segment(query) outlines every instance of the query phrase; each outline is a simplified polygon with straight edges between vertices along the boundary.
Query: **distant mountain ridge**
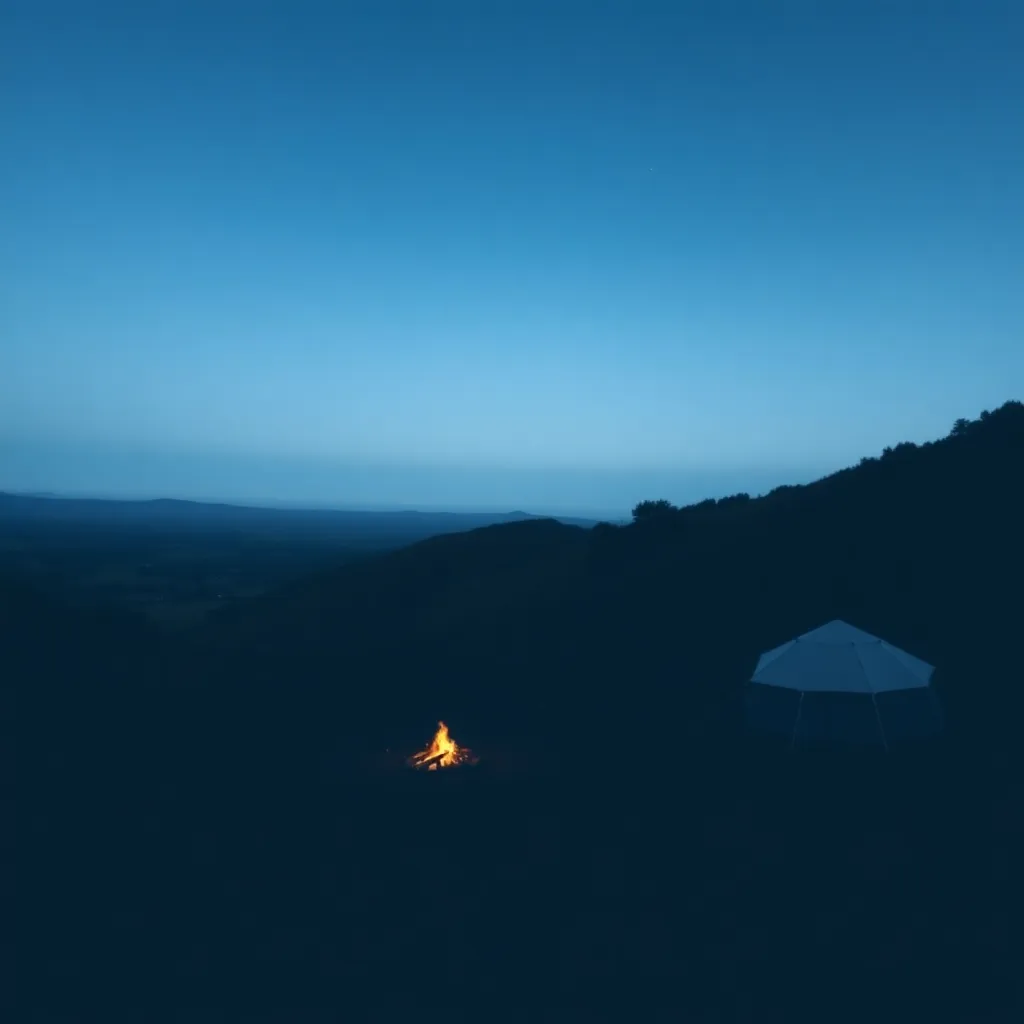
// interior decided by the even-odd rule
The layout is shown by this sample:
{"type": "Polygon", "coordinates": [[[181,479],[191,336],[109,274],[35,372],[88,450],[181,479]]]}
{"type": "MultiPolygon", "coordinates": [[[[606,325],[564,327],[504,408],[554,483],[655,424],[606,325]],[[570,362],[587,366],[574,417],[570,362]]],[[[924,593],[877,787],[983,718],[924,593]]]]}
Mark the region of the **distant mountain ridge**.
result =
{"type": "Polygon", "coordinates": [[[63,497],[52,494],[0,492],[0,522],[27,518],[69,522],[118,523],[192,523],[206,525],[247,525],[278,522],[295,526],[305,523],[323,530],[333,522],[349,531],[362,523],[379,530],[392,524],[404,534],[412,524],[423,528],[420,532],[455,532],[492,524],[551,518],[572,525],[587,527],[595,525],[596,519],[538,515],[518,510],[503,513],[400,510],[378,511],[323,508],[286,508],[168,498],[142,499],[118,499],[63,497]]]}

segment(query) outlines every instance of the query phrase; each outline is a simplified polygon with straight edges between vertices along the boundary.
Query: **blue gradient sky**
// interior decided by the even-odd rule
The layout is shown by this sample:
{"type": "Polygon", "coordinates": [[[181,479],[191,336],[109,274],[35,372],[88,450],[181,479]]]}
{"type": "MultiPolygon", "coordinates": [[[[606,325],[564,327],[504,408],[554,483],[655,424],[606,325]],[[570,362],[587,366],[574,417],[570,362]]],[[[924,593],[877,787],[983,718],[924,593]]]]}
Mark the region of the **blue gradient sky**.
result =
{"type": "Polygon", "coordinates": [[[0,233],[0,488],[95,493],[612,512],[660,495],[678,501],[808,479],[901,440],[926,440],[1024,390],[1024,3],[804,3],[392,2],[135,2],[7,0],[0,7],[3,229],[0,233]]]}

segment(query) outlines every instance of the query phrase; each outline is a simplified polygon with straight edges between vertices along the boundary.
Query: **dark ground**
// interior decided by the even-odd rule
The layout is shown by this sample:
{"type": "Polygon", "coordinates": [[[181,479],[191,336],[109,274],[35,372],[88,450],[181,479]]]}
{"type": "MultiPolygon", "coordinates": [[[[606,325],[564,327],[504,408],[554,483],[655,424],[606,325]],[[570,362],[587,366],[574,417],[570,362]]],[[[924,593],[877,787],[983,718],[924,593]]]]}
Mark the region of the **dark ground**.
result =
{"type": "Polygon", "coordinates": [[[27,1009],[66,1012],[66,1019],[102,1019],[121,1008],[147,1016],[154,1010],[216,1009],[228,1019],[293,1019],[296,1011],[330,1010],[351,1019],[397,1019],[402,1006],[500,1020],[511,1008],[599,1013],[611,1000],[633,1008],[659,1007],[667,1018],[706,1020],[922,1018],[1010,1022],[1021,997],[1016,879],[1021,849],[1019,803],[1003,788],[1004,819],[993,819],[994,790],[984,805],[947,779],[950,762],[908,766],[863,764],[855,780],[835,765],[809,773],[783,761],[746,776],[736,764],[680,760],[676,778],[602,768],[513,781],[481,768],[373,781],[272,758],[226,765],[222,753],[185,749],[150,748],[147,769],[124,773],[111,753],[106,773],[62,772],[53,794],[29,810],[27,1009]]]}

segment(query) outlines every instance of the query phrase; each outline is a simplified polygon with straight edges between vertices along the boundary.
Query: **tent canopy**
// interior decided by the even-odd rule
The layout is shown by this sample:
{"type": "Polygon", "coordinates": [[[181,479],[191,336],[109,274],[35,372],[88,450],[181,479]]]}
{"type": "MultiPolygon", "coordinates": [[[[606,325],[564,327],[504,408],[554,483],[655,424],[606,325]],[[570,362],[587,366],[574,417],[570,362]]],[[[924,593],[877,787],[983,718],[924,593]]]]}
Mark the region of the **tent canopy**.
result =
{"type": "Polygon", "coordinates": [[[834,620],[761,655],[746,694],[746,718],[752,727],[788,736],[791,743],[850,743],[889,746],[890,740],[933,735],[942,730],[942,713],[930,682],[934,667],[892,645],[841,620],[834,620]]]}
{"type": "Polygon", "coordinates": [[[761,655],[751,682],[806,692],[825,692],[874,694],[929,686],[934,667],[877,637],[839,620],[834,620],[761,655]]]}

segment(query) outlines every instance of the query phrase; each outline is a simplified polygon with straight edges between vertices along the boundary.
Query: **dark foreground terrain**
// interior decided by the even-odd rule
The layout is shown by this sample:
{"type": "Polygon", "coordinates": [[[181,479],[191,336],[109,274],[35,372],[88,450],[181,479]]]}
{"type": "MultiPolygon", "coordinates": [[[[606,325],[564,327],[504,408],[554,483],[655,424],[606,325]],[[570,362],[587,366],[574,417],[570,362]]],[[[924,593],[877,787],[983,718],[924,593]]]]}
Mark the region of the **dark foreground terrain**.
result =
{"type": "Polygon", "coordinates": [[[824,1004],[830,1020],[895,1019],[926,1012],[960,1020],[1012,1020],[1019,993],[1019,941],[1013,895],[1020,820],[1005,789],[987,794],[986,807],[944,775],[866,771],[857,778],[788,779],[785,765],[750,776],[737,763],[680,761],[688,789],[640,774],[512,783],[491,779],[416,778],[416,785],[355,785],[270,761],[254,773],[213,760],[203,781],[170,770],[92,790],[82,778],[64,789],[63,801],[36,810],[32,833],[48,839],[33,859],[32,916],[24,934],[30,966],[22,979],[35,1010],[64,1011],[64,1019],[100,1019],[120,1007],[142,1009],[219,1009],[229,1019],[295,1019],[319,1009],[367,1020],[397,1019],[417,1005],[501,1020],[507,1012],[577,1008],[595,1014],[613,1000],[627,1012],[647,1008],[699,1020],[817,1019],[824,1004]],[[710,786],[701,769],[717,773],[710,786]]]}
{"type": "Polygon", "coordinates": [[[642,505],[633,526],[586,531],[548,521],[515,523],[432,540],[290,584],[181,635],[161,632],[122,611],[72,608],[12,580],[2,586],[5,720],[15,722],[20,1020],[276,1020],[539,1019],[1017,1021],[1023,1000],[1020,865],[1024,856],[1019,643],[1024,572],[1024,407],[1011,403],[929,446],[904,446],[810,486],[686,509],[642,505]],[[940,741],[885,753],[790,750],[744,732],[739,699],[759,652],[835,616],[851,621],[932,662],[950,728],[940,741]],[[481,757],[478,767],[419,774],[401,768],[402,756],[425,745],[439,717],[481,757]]]}

